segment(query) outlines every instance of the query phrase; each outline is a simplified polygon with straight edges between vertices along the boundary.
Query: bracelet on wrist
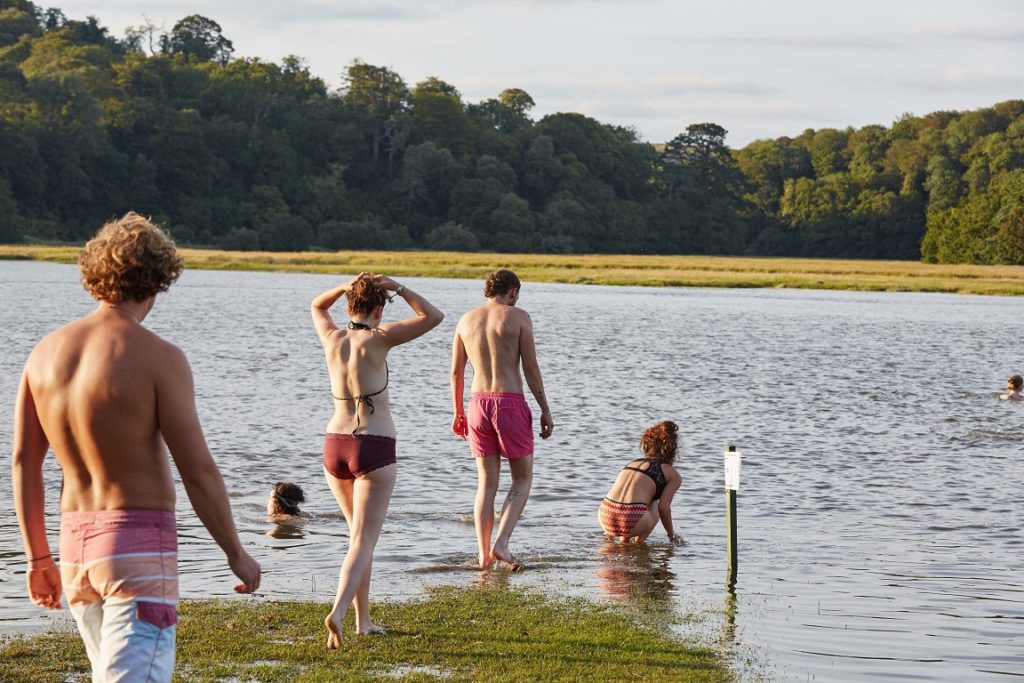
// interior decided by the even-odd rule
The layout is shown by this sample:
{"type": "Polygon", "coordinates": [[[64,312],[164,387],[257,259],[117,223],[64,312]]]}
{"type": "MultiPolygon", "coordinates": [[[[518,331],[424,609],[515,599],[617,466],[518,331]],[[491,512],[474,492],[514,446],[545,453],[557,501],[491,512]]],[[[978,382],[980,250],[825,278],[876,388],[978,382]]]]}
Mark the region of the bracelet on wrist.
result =
{"type": "Polygon", "coordinates": [[[47,554],[42,556],[34,558],[29,558],[29,563],[33,563],[39,561],[52,558],[52,554],[47,554]]]}
{"type": "Polygon", "coordinates": [[[407,289],[404,285],[400,285],[395,289],[395,294],[399,296],[403,296],[403,295],[407,289]]]}

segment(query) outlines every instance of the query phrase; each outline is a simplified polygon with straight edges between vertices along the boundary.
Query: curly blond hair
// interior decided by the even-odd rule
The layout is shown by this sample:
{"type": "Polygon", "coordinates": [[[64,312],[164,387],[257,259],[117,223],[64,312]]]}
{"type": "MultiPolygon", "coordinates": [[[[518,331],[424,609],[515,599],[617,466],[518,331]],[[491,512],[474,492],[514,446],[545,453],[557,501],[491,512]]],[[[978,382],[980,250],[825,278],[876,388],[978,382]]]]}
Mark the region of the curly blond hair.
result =
{"type": "Polygon", "coordinates": [[[120,219],[106,223],[85,246],[78,259],[82,284],[94,299],[115,303],[129,301],[143,301],[160,292],[166,291],[179,277],[183,268],[183,262],[171,238],[166,232],[135,212],[129,212],[120,219]]]}

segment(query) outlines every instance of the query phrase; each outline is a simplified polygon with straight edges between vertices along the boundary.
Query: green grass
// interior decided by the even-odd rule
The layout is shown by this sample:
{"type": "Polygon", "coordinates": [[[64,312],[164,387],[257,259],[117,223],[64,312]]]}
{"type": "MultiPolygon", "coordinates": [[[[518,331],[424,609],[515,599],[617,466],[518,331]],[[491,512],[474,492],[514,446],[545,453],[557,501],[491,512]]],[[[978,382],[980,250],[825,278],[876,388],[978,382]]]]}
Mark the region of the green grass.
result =
{"type": "MultiPolygon", "coordinates": [[[[424,600],[374,605],[374,619],[391,630],[387,636],[355,636],[350,615],[345,632],[345,647],[337,652],[326,650],[323,620],[330,606],[324,603],[233,601],[187,601],[181,604],[175,681],[373,681],[609,681],[632,680],[669,681],[732,681],[733,675],[714,651],[686,645],[668,635],[668,625],[644,616],[644,609],[547,599],[502,588],[435,588],[424,600]]],[[[35,636],[9,638],[0,645],[3,681],[42,683],[87,679],[88,663],[76,632],[58,629],[35,636]]]]}
{"type": "MultiPolygon", "coordinates": [[[[1024,266],[937,265],[903,261],[685,256],[590,255],[558,255],[428,252],[237,252],[201,249],[182,249],[187,267],[199,269],[354,274],[364,270],[398,276],[481,279],[498,267],[512,267],[524,281],[607,285],[729,287],[738,288],[763,287],[813,289],[936,292],[1000,295],[1024,295],[1024,266]]],[[[29,259],[75,263],[79,247],[0,245],[0,259],[29,259]]]]}

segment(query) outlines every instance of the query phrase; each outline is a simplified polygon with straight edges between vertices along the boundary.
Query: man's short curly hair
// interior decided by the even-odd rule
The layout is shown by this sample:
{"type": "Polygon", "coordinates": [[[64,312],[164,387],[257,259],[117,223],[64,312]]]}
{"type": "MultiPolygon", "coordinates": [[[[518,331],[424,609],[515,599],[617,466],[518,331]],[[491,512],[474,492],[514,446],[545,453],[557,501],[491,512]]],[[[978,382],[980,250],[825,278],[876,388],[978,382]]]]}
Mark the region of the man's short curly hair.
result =
{"type": "Polygon", "coordinates": [[[490,274],[485,283],[484,293],[486,298],[504,295],[513,289],[520,289],[521,285],[520,281],[516,274],[510,270],[506,269],[499,269],[490,274]]]}
{"type": "Polygon", "coordinates": [[[183,269],[183,262],[171,238],[166,232],[135,212],[129,212],[119,219],[105,224],[85,246],[78,259],[83,285],[93,298],[108,302],[143,301],[160,292],[166,291],[179,277],[183,269]]]}

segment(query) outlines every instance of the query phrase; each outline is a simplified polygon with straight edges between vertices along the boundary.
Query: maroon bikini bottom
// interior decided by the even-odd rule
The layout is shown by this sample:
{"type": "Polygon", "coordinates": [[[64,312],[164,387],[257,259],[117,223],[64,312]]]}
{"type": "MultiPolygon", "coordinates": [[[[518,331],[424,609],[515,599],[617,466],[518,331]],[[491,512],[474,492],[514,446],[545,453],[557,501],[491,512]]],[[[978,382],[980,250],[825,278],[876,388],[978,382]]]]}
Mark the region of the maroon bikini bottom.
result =
{"type": "Polygon", "coordinates": [[[323,450],[323,466],[333,476],[340,479],[355,479],[382,467],[396,463],[396,442],[394,438],[376,435],[327,433],[325,439],[323,450]]]}

